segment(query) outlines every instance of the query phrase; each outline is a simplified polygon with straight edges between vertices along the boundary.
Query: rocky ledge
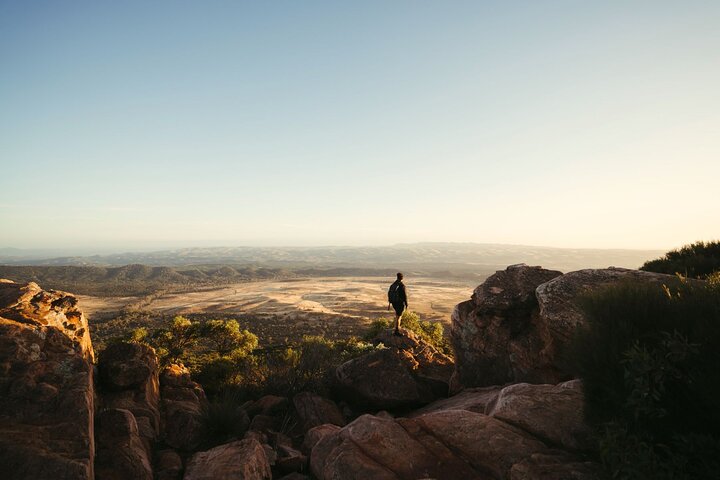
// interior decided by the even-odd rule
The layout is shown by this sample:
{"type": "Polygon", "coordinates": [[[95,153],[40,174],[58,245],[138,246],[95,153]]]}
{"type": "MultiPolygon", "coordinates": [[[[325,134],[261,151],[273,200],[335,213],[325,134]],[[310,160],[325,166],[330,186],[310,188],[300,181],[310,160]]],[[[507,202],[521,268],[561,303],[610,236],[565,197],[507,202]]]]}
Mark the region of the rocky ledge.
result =
{"type": "Polygon", "coordinates": [[[35,283],[20,284],[0,279],[0,462],[4,478],[71,479],[94,479],[94,426],[93,351],[86,319],[77,308],[77,299],[72,295],[54,290],[44,291],[35,283]]]}
{"type": "Polygon", "coordinates": [[[673,276],[621,268],[587,269],[564,274],[537,266],[518,264],[497,272],[476,288],[470,300],[458,304],[452,314],[451,338],[455,354],[455,371],[453,382],[454,388],[486,386],[519,382],[542,383],[556,383],[572,378],[561,363],[561,353],[575,329],[586,321],[577,301],[582,294],[619,282],[667,283],[676,280],[673,276]]]}

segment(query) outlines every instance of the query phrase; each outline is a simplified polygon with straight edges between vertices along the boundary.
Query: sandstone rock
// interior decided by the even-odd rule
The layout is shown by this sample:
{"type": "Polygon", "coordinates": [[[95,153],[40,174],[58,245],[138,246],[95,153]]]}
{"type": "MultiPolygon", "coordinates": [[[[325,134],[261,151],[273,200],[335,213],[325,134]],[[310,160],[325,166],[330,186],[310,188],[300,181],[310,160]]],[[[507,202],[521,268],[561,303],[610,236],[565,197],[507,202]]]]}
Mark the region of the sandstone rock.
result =
{"type": "Polygon", "coordinates": [[[476,288],[471,300],[458,304],[453,311],[451,337],[456,356],[454,383],[467,387],[497,385],[520,382],[555,384],[569,378],[567,366],[561,365],[562,352],[575,329],[585,321],[577,302],[579,297],[586,292],[624,281],[660,283],[669,283],[676,279],[672,276],[619,268],[581,270],[567,274],[524,265],[515,265],[497,272],[476,288]]]}
{"type": "Polygon", "coordinates": [[[449,398],[437,400],[411,413],[409,417],[416,417],[428,413],[445,410],[465,410],[474,412],[487,414],[490,406],[494,405],[503,387],[499,386],[493,386],[491,387],[485,387],[469,388],[449,398]]]}
{"type": "Polygon", "coordinates": [[[581,381],[576,380],[556,385],[542,385],[516,384],[503,388],[496,400],[485,413],[528,432],[552,445],[571,450],[587,450],[592,446],[590,442],[591,430],[584,422],[583,408],[584,402],[581,381]]]}
{"type": "Polygon", "coordinates": [[[498,419],[479,413],[462,410],[447,410],[429,413],[418,417],[389,420],[365,414],[341,429],[327,434],[319,440],[312,450],[310,462],[312,472],[319,480],[344,478],[351,479],[372,478],[400,480],[431,478],[448,480],[497,479],[509,479],[514,469],[519,479],[547,466],[547,472],[557,475],[542,478],[562,478],[561,472],[571,471],[583,462],[576,457],[550,448],[533,436],[498,419]],[[556,459],[553,467],[547,459],[554,455],[556,459]]]}
{"type": "Polygon", "coordinates": [[[71,340],[74,350],[80,352],[89,360],[94,361],[94,354],[87,320],[82,312],[78,307],[78,299],[73,295],[65,292],[53,290],[43,290],[35,282],[23,283],[17,283],[4,279],[0,279],[0,317],[21,323],[39,326],[54,327],[61,331],[71,340]]]}
{"type": "Polygon", "coordinates": [[[413,375],[420,381],[432,389],[434,394],[438,396],[446,396],[448,392],[448,385],[454,370],[454,363],[452,359],[439,351],[432,345],[423,340],[410,330],[401,328],[403,336],[395,336],[392,329],[381,332],[372,342],[376,344],[381,343],[389,348],[409,353],[413,360],[413,375]]]}
{"type": "Polygon", "coordinates": [[[287,446],[281,445],[276,449],[278,456],[276,461],[276,465],[282,473],[300,472],[306,470],[308,458],[299,451],[287,446]]]}
{"type": "Polygon", "coordinates": [[[540,285],[558,276],[561,272],[523,265],[515,265],[497,272],[476,288],[471,300],[458,304],[452,314],[451,340],[455,351],[455,368],[457,381],[465,387],[499,385],[517,381],[526,381],[536,383],[556,383],[564,378],[554,367],[544,350],[550,340],[548,331],[538,322],[538,305],[534,290],[540,285]]]}
{"type": "Polygon", "coordinates": [[[93,465],[95,446],[93,426],[94,420],[93,370],[91,363],[93,351],[85,318],[77,308],[77,300],[71,295],[61,292],[41,290],[35,283],[22,284],[1,280],[0,288],[0,468],[4,478],[41,480],[45,479],[92,480],[94,476],[93,465]]]}
{"type": "Polygon", "coordinates": [[[306,432],[303,442],[301,446],[301,450],[305,455],[309,455],[315,445],[324,437],[335,433],[339,431],[341,427],[330,424],[325,424],[313,428],[306,432]]]}
{"type": "Polygon", "coordinates": [[[293,396],[293,402],[303,432],[320,425],[325,424],[332,424],[342,426],[346,424],[345,419],[339,408],[333,401],[310,392],[303,392],[293,396]]]}
{"type": "Polygon", "coordinates": [[[280,419],[272,416],[264,415],[257,415],[251,420],[250,424],[249,429],[255,431],[262,432],[275,431],[279,429],[280,423],[280,419]]]}
{"type": "Polygon", "coordinates": [[[535,291],[538,286],[562,275],[561,271],[548,270],[538,266],[528,266],[524,264],[510,265],[503,271],[498,271],[486,279],[484,283],[478,286],[474,291],[472,297],[472,302],[484,312],[504,312],[516,310],[531,310],[537,306],[535,291]]]}
{"type": "Polygon", "coordinates": [[[379,419],[370,415],[363,415],[339,431],[320,440],[311,452],[311,468],[314,475],[321,480],[334,478],[376,478],[399,479],[436,478],[451,479],[486,479],[492,472],[492,478],[505,478],[514,464],[536,452],[543,452],[547,448],[540,442],[530,438],[517,429],[485,415],[461,410],[431,413],[418,418],[393,420],[379,419]]]}
{"type": "Polygon", "coordinates": [[[539,285],[536,292],[542,321],[546,323],[551,335],[557,343],[564,344],[578,325],[585,323],[584,315],[577,303],[578,297],[589,291],[598,289],[608,285],[629,281],[633,282],[667,284],[677,281],[675,276],[629,269],[612,267],[605,269],[588,269],[571,272],[539,285]]]}
{"type": "Polygon", "coordinates": [[[344,363],[336,369],[335,378],[339,390],[348,401],[373,409],[390,409],[417,406],[447,395],[449,381],[453,368],[452,360],[438,351],[431,345],[420,339],[408,330],[402,329],[403,337],[398,337],[387,334],[382,335],[375,341],[384,344],[387,348],[377,350],[344,363]]]}
{"type": "Polygon", "coordinates": [[[160,378],[163,416],[164,422],[164,438],[166,443],[173,448],[189,451],[193,450],[202,442],[204,431],[202,417],[202,411],[207,405],[207,400],[202,387],[191,379],[189,371],[183,365],[172,365],[164,369],[160,378]]]}
{"type": "Polygon", "coordinates": [[[97,456],[95,462],[95,480],[122,480],[130,478],[140,480],[153,480],[153,473],[148,453],[138,432],[137,424],[133,415],[129,410],[117,409],[109,409],[98,414],[96,427],[97,435],[97,456]]]}
{"type": "Polygon", "coordinates": [[[126,409],[132,412],[136,419],[141,431],[143,440],[148,448],[158,438],[160,430],[159,391],[158,360],[154,350],[149,346],[132,343],[116,343],[108,346],[100,356],[98,366],[103,408],[111,408],[126,409]]]}
{"type": "Polygon", "coordinates": [[[163,450],[157,453],[156,458],[155,468],[157,480],[179,480],[181,477],[183,465],[182,460],[179,454],[173,450],[163,450]]]}
{"type": "Polygon", "coordinates": [[[282,414],[288,409],[289,403],[288,398],[279,396],[270,395],[266,395],[254,402],[252,402],[247,406],[246,410],[249,416],[252,417],[258,414],[268,415],[270,416],[282,414]]]}
{"type": "Polygon", "coordinates": [[[270,467],[263,447],[254,439],[245,439],[218,446],[210,450],[194,454],[187,463],[184,480],[268,480],[272,478],[270,467]]]}

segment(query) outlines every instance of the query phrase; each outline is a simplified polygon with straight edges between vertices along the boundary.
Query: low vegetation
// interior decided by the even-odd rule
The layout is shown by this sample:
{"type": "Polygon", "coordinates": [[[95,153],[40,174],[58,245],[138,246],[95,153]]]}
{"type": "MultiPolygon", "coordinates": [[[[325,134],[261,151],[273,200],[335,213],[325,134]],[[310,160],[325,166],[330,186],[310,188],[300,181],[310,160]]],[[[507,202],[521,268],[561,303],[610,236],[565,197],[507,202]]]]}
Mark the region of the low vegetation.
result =
{"type": "Polygon", "coordinates": [[[584,382],[586,397],[586,414],[598,431],[599,457],[613,479],[714,479],[720,469],[720,330],[720,288],[716,282],[694,282],[681,279],[672,285],[621,284],[587,296],[582,303],[588,317],[588,325],[578,331],[573,346],[572,360],[584,382]]]}
{"type": "Polygon", "coordinates": [[[715,274],[720,275],[720,241],[714,241],[706,242],[700,241],[666,253],[663,257],[646,262],[641,268],[642,270],[660,273],[673,274],[679,274],[691,278],[706,278],[715,274]]]}
{"type": "MultiPolygon", "coordinates": [[[[190,369],[194,379],[200,383],[212,399],[230,398],[234,400],[256,398],[268,394],[288,396],[304,391],[311,391],[326,395],[330,394],[331,375],[335,367],[348,360],[383,346],[376,346],[371,342],[381,331],[392,328],[392,320],[383,318],[374,321],[368,328],[362,339],[353,336],[334,340],[318,335],[306,335],[299,341],[272,346],[260,347],[257,336],[241,327],[235,319],[222,319],[197,321],[181,316],[176,316],[160,328],[149,330],[143,327],[134,329],[118,340],[123,340],[148,344],[155,348],[162,366],[180,362],[190,369]]],[[[402,318],[402,326],[411,330],[444,353],[450,354],[450,347],[443,335],[442,324],[421,320],[416,313],[407,311],[402,318]]]]}
{"type": "MultiPolygon", "coordinates": [[[[446,355],[452,356],[452,349],[448,340],[445,338],[443,324],[439,322],[433,322],[421,320],[418,314],[407,309],[402,315],[400,321],[401,327],[411,331],[446,355]]],[[[366,341],[370,341],[384,331],[394,327],[394,319],[384,318],[379,318],[371,323],[367,331],[363,337],[366,341]]]]}

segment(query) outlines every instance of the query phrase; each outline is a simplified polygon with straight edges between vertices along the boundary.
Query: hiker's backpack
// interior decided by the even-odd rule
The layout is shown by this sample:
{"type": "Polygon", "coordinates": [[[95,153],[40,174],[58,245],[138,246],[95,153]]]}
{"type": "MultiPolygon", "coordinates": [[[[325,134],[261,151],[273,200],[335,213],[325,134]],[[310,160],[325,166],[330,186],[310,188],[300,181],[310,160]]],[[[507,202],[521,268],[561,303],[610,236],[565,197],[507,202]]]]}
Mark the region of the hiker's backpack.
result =
{"type": "Polygon", "coordinates": [[[400,289],[402,284],[399,282],[394,282],[390,287],[388,291],[388,301],[393,304],[400,303],[401,300],[400,295],[400,289]]]}

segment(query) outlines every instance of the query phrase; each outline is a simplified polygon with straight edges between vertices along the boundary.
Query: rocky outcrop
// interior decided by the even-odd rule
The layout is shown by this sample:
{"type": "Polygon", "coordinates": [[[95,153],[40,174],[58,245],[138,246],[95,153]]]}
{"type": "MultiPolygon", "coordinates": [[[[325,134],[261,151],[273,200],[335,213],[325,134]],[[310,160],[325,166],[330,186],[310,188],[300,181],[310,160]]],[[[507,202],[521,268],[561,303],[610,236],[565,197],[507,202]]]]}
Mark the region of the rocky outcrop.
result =
{"type": "Polygon", "coordinates": [[[589,291],[596,290],[605,286],[624,282],[670,284],[678,281],[675,276],[622,268],[611,267],[606,269],[588,269],[570,272],[538,286],[536,293],[541,321],[546,325],[555,343],[556,348],[565,344],[577,326],[585,323],[585,317],[577,302],[578,297],[589,291]]]}
{"type": "Polygon", "coordinates": [[[143,441],[150,457],[151,445],[159,438],[160,430],[160,415],[159,404],[160,400],[158,364],[158,359],[153,349],[149,346],[133,343],[115,343],[107,347],[100,356],[98,366],[99,377],[102,396],[102,408],[109,409],[123,409],[132,412],[137,422],[139,434],[143,441]]]}
{"type": "Polygon", "coordinates": [[[456,396],[434,402],[404,418],[364,415],[342,429],[332,425],[323,425],[313,428],[307,434],[302,448],[311,452],[311,469],[318,479],[347,478],[413,479],[417,478],[472,479],[554,480],[567,479],[588,480],[601,478],[599,466],[585,459],[582,452],[590,448],[590,431],[583,419],[583,395],[581,383],[576,380],[555,385],[514,384],[509,386],[468,389],[456,396]]]}
{"type": "Polygon", "coordinates": [[[550,365],[549,359],[545,357],[544,348],[548,341],[547,333],[538,322],[538,304],[534,293],[538,286],[558,276],[561,272],[522,265],[515,265],[497,272],[476,288],[471,299],[456,306],[452,314],[451,339],[455,353],[455,370],[458,382],[467,387],[504,384],[515,381],[526,381],[538,383],[556,383],[561,377],[550,365]]]}
{"type": "Polygon", "coordinates": [[[189,460],[185,471],[184,480],[268,480],[272,478],[270,467],[264,448],[257,440],[250,438],[218,446],[210,450],[194,454],[189,460]]]}
{"type": "Polygon", "coordinates": [[[559,272],[520,264],[497,272],[476,288],[471,300],[458,304],[452,314],[451,338],[455,354],[455,381],[466,388],[520,382],[553,384],[571,378],[560,360],[563,350],[576,327],[586,321],[576,300],[586,292],[624,281],[666,283],[675,280],[672,276],[618,268],[584,270],[563,274],[559,272]]]}
{"type": "Polygon", "coordinates": [[[345,427],[320,439],[312,450],[310,463],[313,474],[320,480],[340,478],[355,479],[365,478],[399,480],[424,478],[461,479],[494,479],[529,478],[527,471],[538,472],[537,459],[561,454],[564,461],[535,479],[564,478],[597,479],[596,465],[569,454],[556,451],[529,433],[491,416],[465,410],[442,410],[411,418],[387,419],[369,415],[363,415],[345,427]],[[574,476],[559,476],[558,472],[568,470],[567,465],[573,465],[574,476]],[[513,477],[513,470],[519,472],[513,477]]]}
{"type": "Polygon", "coordinates": [[[95,445],[93,429],[94,415],[93,370],[91,362],[94,355],[89,335],[87,321],[77,307],[77,299],[69,294],[52,290],[44,291],[35,283],[20,284],[0,279],[0,467],[4,478],[41,480],[46,479],[92,480],[94,476],[93,463],[95,445]]]}
{"type": "Polygon", "coordinates": [[[316,444],[324,437],[336,433],[342,428],[332,424],[324,424],[313,428],[306,432],[303,442],[301,446],[301,451],[308,456],[316,444]]]}
{"type": "Polygon", "coordinates": [[[158,452],[156,456],[155,468],[156,480],[181,480],[183,465],[182,460],[179,454],[172,450],[163,450],[158,452]]]}
{"type": "Polygon", "coordinates": [[[97,450],[95,480],[123,480],[127,479],[148,480],[153,480],[153,471],[149,454],[138,432],[138,427],[135,417],[130,411],[121,409],[109,409],[98,414],[96,428],[97,432],[97,450]]]}
{"type": "Polygon", "coordinates": [[[162,399],[162,408],[164,423],[164,440],[171,447],[182,450],[189,451],[198,447],[203,439],[202,411],[207,405],[207,400],[201,385],[191,380],[189,371],[183,365],[172,365],[164,369],[160,378],[162,399]]]}
{"type": "Polygon", "coordinates": [[[307,431],[314,427],[324,424],[332,424],[340,426],[344,426],[346,423],[344,416],[338,407],[333,401],[310,392],[303,392],[293,396],[293,402],[300,425],[303,432],[307,431]]]}
{"type": "Polygon", "coordinates": [[[592,431],[584,422],[584,401],[581,381],[574,380],[556,385],[533,385],[524,383],[511,385],[502,389],[495,400],[486,407],[486,414],[523,429],[551,445],[570,450],[588,450],[591,446],[590,438],[592,431]]]}
{"type": "Polygon", "coordinates": [[[346,362],[336,369],[335,378],[340,394],[348,401],[364,408],[379,409],[392,409],[412,407],[422,405],[447,395],[449,382],[453,369],[453,361],[409,330],[401,329],[403,335],[398,337],[389,332],[385,332],[375,339],[375,343],[382,343],[385,347],[346,362]]]}
{"type": "Polygon", "coordinates": [[[0,315],[5,319],[32,326],[54,327],[71,340],[74,350],[82,353],[84,357],[92,361],[94,356],[87,319],[78,307],[78,299],[73,295],[65,292],[53,290],[43,290],[35,282],[23,283],[17,283],[4,279],[0,279],[0,315]]]}

